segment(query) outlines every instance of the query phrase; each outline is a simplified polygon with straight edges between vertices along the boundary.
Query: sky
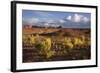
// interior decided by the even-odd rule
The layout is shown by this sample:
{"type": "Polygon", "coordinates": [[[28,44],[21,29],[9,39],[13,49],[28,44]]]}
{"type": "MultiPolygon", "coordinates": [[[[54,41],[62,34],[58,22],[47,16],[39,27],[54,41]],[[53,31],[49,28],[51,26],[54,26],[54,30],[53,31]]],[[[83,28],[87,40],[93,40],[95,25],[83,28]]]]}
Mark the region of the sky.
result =
{"type": "Polygon", "coordinates": [[[30,10],[22,10],[22,24],[24,25],[28,24],[29,25],[39,26],[43,27],[41,26],[46,27],[50,27],[48,26],[55,27],[62,26],[64,28],[90,28],[91,22],[90,24],[91,20],[90,21],[91,17],[91,14],[90,13],[86,13],[74,12],[68,12],[54,11],[44,11],[30,10]]]}

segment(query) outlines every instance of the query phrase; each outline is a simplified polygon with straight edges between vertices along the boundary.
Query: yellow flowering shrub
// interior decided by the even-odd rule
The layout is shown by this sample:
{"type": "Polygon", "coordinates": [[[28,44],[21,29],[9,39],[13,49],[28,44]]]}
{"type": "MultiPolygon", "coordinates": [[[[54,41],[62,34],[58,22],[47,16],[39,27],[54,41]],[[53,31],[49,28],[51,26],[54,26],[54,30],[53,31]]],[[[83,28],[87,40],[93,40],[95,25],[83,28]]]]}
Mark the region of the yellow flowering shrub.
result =
{"type": "Polygon", "coordinates": [[[27,36],[23,34],[22,36],[22,40],[23,44],[26,44],[27,42],[27,36]]]}
{"type": "Polygon", "coordinates": [[[73,42],[74,46],[80,46],[84,45],[85,41],[83,38],[74,37],[73,42]]]}
{"type": "Polygon", "coordinates": [[[64,41],[64,45],[68,47],[70,49],[74,48],[73,47],[73,45],[71,41],[71,38],[67,37],[66,37],[64,41]]]}
{"type": "Polygon", "coordinates": [[[30,36],[30,43],[32,46],[35,42],[35,36],[31,35],[33,36],[30,36]]]}

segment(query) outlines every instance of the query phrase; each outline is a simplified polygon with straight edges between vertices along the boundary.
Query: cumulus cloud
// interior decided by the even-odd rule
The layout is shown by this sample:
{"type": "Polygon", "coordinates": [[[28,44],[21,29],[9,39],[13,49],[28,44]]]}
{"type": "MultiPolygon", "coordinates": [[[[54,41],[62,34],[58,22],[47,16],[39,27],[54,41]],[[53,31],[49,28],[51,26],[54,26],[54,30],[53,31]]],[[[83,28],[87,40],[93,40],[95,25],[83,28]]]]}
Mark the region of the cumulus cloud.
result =
{"type": "Polygon", "coordinates": [[[88,22],[90,20],[86,17],[84,17],[83,20],[84,22],[88,22]]]}
{"type": "Polygon", "coordinates": [[[74,14],[73,19],[74,22],[80,22],[82,19],[82,15],[74,14]]]}
{"type": "Polygon", "coordinates": [[[82,15],[78,14],[73,14],[75,15],[69,16],[65,19],[72,21],[73,22],[78,22],[76,23],[81,22],[88,22],[89,20],[90,19],[82,15]]]}
{"type": "Polygon", "coordinates": [[[72,16],[69,16],[65,19],[70,20],[72,19],[72,16]]]}

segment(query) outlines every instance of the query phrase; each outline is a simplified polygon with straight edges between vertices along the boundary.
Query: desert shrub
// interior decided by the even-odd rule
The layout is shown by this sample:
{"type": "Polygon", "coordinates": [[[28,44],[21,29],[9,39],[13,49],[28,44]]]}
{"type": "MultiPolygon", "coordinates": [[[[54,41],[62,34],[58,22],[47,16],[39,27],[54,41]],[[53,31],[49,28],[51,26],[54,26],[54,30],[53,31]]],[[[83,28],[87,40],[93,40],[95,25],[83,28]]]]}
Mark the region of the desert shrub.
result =
{"type": "Polygon", "coordinates": [[[35,47],[39,49],[41,49],[42,53],[45,53],[47,59],[48,58],[49,58],[53,56],[54,55],[54,51],[52,50],[51,49],[51,38],[48,38],[46,37],[41,39],[44,39],[42,41],[38,41],[35,43],[35,47]]]}
{"type": "Polygon", "coordinates": [[[40,49],[44,49],[46,45],[45,46],[44,42],[36,42],[35,45],[36,48],[42,50],[40,49]]]}
{"type": "Polygon", "coordinates": [[[51,38],[46,38],[45,41],[46,48],[44,49],[49,50],[51,49],[51,38]]]}
{"type": "Polygon", "coordinates": [[[81,36],[81,38],[75,37],[73,38],[73,42],[74,46],[77,46],[77,48],[81,48],[84,44],[85,43],[85,39],[84,36],[81,36]]]}
{"type": "Polygon", "coordinates": [[[23,44],[27,42],[27,38],[23,33],[22,38],[22,40],[23,44]]]}
{"type": "Polygon", "coordinates": [[[27,36],[28,35],[23,34],[22,37],[22,42],[24,46],[27,44],[29,44],[29,40],[27,36]]]}
{"type": "Polygon", "coordinates": [[[48,58],[52,57],[55,53],[55,51],[49,50],[46,54],[46,58],[48,58]]]}
{"type": "Polygon", "coordinates": [[[53,56],[55,52],[51,49],[51,38],[45,38],[45,43],[44,41],[45,46],[44,50],[46,54],[46,58],[49,58],[53,56]]]}
{"type": "Polygon", "coordinates": [[[71,49],[73,48],[73,43],[72,45],[71,38],[70,37],[66,37],[63,44],[64,45],[68,48],[71,49]]]}
{"type": "Polygon", "coordinates": [[[35,43],[35,36],[31,35],[33,36],[28,37],[30,38],[30,45],[36,44],[35,43]]]}

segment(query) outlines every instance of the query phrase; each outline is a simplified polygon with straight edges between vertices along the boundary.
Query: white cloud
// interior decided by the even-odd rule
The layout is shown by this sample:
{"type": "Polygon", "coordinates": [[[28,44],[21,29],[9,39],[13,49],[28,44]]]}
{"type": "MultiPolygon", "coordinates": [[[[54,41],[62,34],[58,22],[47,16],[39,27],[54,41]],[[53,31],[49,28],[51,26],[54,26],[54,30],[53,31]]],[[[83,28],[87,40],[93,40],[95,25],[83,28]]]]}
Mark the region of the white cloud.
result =
{"type": "Polygon", "coordinates": [[[69,15],[66,19],[71,21],[74,22],[78,22],[76,23],[81,22],[88,22],[89,20],[90,19],[82,15],[78,14],[75,14],[72,16],[69,15]]]}
{"type": "Polygon", "coordinates": [[[34,18],[26,18],[28,19],[23,18],[23,25],[38,25],[39,27],[40,23],[40,19],[36,18],[32,17],[34,18]]]}
{"type": "Polygon", "coordinates": [[[59,20],[60,23],[64,23],[66,21],[62,20],[59,20]]]}
{"type": "Polygon", "coordinates": [[[54,23],[56,21],[52,20],[48,20],[45,22],[50,23],[54,23]]]}
{"type": "Polygon", "coordinates": [[[82,15],[74,14],[74,16],[72,18],[74,22],[80,22],[82,18],[82,15]]]}
{"type": "Polygon", "coordinates": [[[39,19],[37,18],[32,18],[27,21],[32,24],[40,22],[39,21],[39,19]]]}
{"type": "Polygon", "coordinates": [[[90,20],[86,17],[84,17],[83,20],[84,22],[88,22],[90,20]]]}
{"type": "Polygon", "coordinates": [[[49,23],[46,23],[43,25],[48,26],[49,26],[49,23]]]}
{"type": "Polygon", "coordinates": [[[72,19],[72,16],[69,16],[65,19],[70,20],[72,19]]]}
{"type": "Polygon", "coordinates": [[[64,20],[58,20],[60,21],[54,20],[48,20],[44,22],[46,23],[42,24],[46,27],[59,27],[61,22],[62,22],[63,24],[64,20]],[[59,22],[60,22],[60,23],[59,24],[59,22]]]}

